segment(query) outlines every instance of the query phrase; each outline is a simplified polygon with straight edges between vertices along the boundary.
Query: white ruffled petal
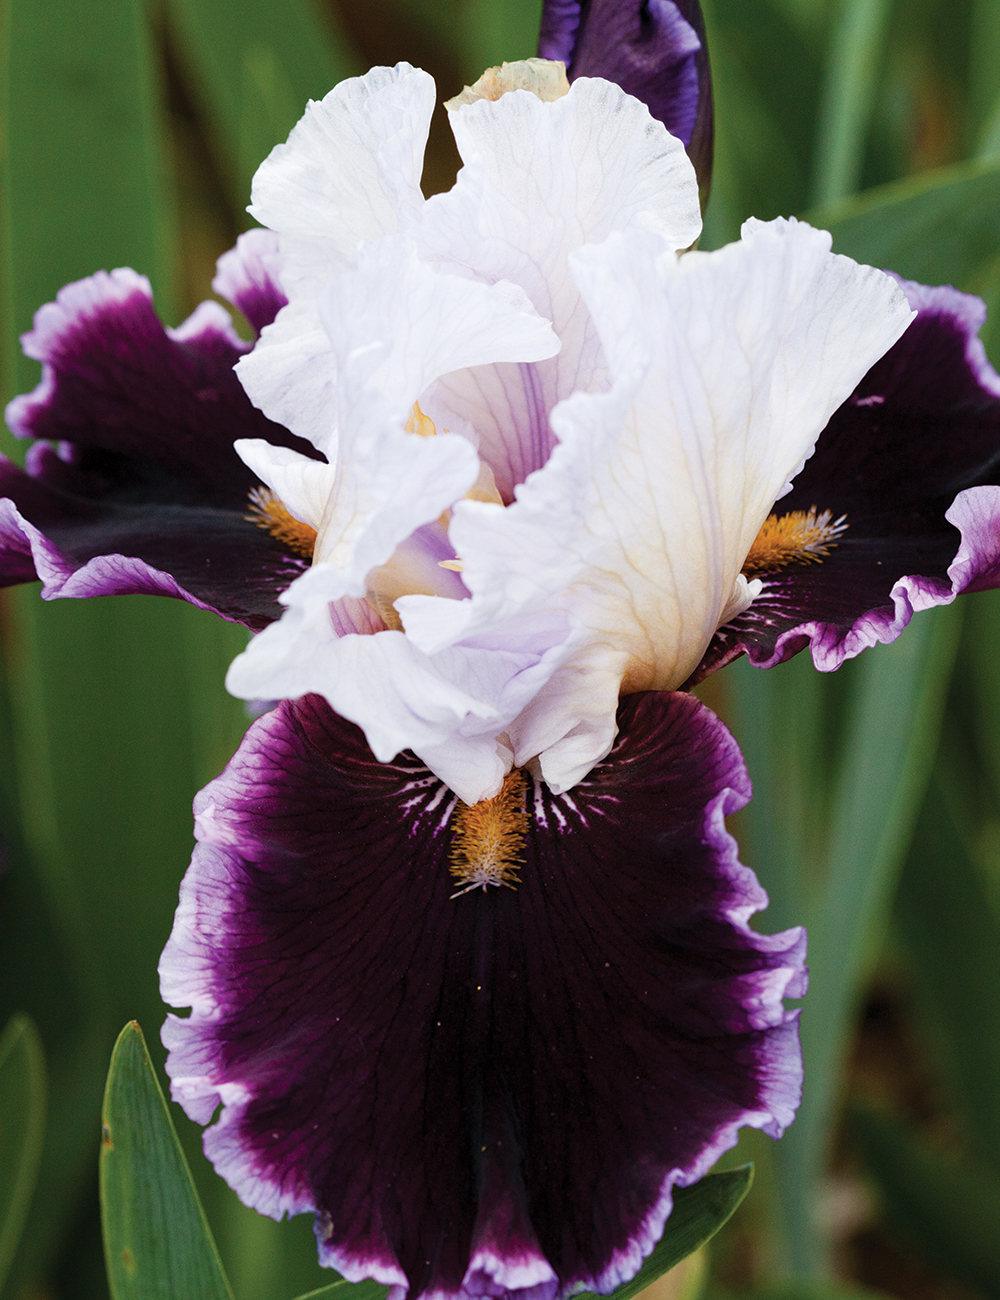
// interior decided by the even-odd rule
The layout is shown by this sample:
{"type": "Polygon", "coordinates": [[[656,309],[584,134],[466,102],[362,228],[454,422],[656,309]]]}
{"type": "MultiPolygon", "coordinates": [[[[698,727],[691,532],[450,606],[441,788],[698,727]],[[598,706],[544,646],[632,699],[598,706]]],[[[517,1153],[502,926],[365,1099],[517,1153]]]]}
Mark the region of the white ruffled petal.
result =
{"type": "Polygon", "coordinates": [[[904,298],[888,276],[829,253],[829,236],[797,223],[747,223],[742,244],[677,260],[656,237],[633,231],[576,254],[574,265],[616,378],[609,394],[574,394],[552,416],[560,442],[545,469],[532,476],[506,511],[472,503],[457,505],[451,531],[473,599],[432,620],[418,606],[403,615],[407,633],[429,654],[445,639],[481,635],[483,628],[544,608],[562,609],[574,623],[572,654],[510,731],[518,764],[541,752],[542,772],[555,789],[569,788],[608,750],[618,690],[671,689],[684,683],[727,611],[749,594],[739,575],[743,560],[773,502],[812,448],[829,417],[875,360],[900,336],[912,317],[904,298]]]}
{"type": "Polygon", "coordinates": [[[493,467],[501,493],[509,500],[514,486],[546,461],[553,442],[547,416],[557,401],[576,390],[596,390],[606,383],[606,372],[597,335],[567,263],[572,250],[634,226],[655,230],[674,248],[688,247],[698,235],[701,226],[696,177],[681,144],[638,102],[607,81],[580,78],[565,97],[546,104],[525,90],[464,107],[450,115],[464,167],[453,190],[428,201],[420,228],[421,249],[431,256],[462,265],[486,280],[508,279],[522,285],[539,313],[551,320],[564,346],[555,360],[532,367],[494,366],[489,371],[453,374],[439,386],[438,399],[476,426],[485,458],[493,467]]]}
{"type": "Polygon", "coordinates": [[[235,368],[238,378],[253,403],[276,422],[290,428],[324,452],[330,460],[335,459],[337,442],[337,370],[329,338],[320,322],[315,299],[292,302],[282,308],[273,324],[266,327],[253,350],[240,358],[235,368]]]}
{"type": "Polygon", "coordinates": [[[419,184],[428,129],[435,98],[433,78],[403,62],[393,68],[376,67],[364,75],[341,82],[320,101],[311,101],[286,142],[275,147],[254,176],[250,212],[256,219],[281,235],[282,283],[290,298],[317,291],[329,276],[352,265],[359,240],[372,240],[416,222],[423,202],[419,184]]]}
{"type": "Polygon", "coordinates": [[[508,281],[485,283],[445,272],[421,260],[409,238],[388,238],[359,248],[357,269],[340,275],[326,287],[320,301],[320,318],[330,338],[339,367],[362,376],[386,398],[407,406],[440,376],[464,367],[481,366],[493,361],[528,362],[550,357],[561,349],[550,322],[538,314],[522,288],[508,281]]]}
{"type": "Polygon", "coordinates": [[[510,644],[450,648],[434,659],[422,654],[404,634],[392,631],[365,636],[336,636],[329,609],[339,587],[336,572],[319,565],[297,579],[281,599],[289,607],[282,619],[258,635],[230,667],[226,687],[241,698],[293,698],[312,691],[323,694],[337,712],[362,727],[377,759],[389,762],[401,749],[412,748],[430,768],[468,803],[496,793],[511,762],[510,748],[497,740],[510,720],[522,711],[551,674],[560,653],[551,654],[550,641],[559,642],[562,629],[550,623],[536,638],[513,639],[510,644]]]}
{"type": "Polygon", "coordinates": [[[506,283],[487,285],[437,271],[419,259],[409,239],[389,238],[359,251],[358,268],[335,279],[324,293],[321,310],[340,375],[338,422],[341,430],[336,491],[330,497],[316,545],[316,561],[331,563],[344,573],[350,584],[343,594],[364,595],[366,574],[389,559],[396,546],[418,527],[438,517],[470,488],[479,475],[479,460],[466,438],[443,431],[430,438],[404,431],[413,401],[444,372],[492,359],[526,361],[552,354],[560,345],[549,324],[537,315],[521,289],[506,283]]]}
{"type": "Polygon", "coordinates": [[[435,97],[434,79],[402,62],[394,68],[374,68],[364,76],[339,83],[321,102],[311,102],[285,144],[277,145],[255,174],[250,212],[279,235],[282,286],[290,301],[238,367],[238,375],[251,400],[270,417],[313,442],[332,459],[336,444],[336,369],[330,342],[317,313],[319,292],[331,277],[354,265],[359,243],[415,225],[424,203],[420,187],[423,153],[435,97]]]}

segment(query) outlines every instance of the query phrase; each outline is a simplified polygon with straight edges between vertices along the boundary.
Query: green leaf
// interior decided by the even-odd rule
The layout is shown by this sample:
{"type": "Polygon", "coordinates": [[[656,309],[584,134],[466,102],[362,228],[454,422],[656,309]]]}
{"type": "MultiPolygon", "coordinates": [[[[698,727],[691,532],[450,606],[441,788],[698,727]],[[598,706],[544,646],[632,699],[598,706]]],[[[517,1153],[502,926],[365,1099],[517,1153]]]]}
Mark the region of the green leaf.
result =
{"type": "Polygon", "coordinates": [[[818,1278],[795,1278],[739,1294],[739,1300],[889,1300],[886,1293],[832,1279],[818,1278]]]}
{"type": "Polygon", "coordinates": [[[886,1213],[921,1254],[937,1263],[953,1277],[990,1295],[1000,1294],[1000,1177],[969,1162],[958,1163],[947,1159],[926,1138],[893,1119],[870,1110],[860,1110],[853,1115],[852,1130],[858,1142],[867,1171],[877,1180],[886,1213]]]}
{"type": "Polygon", "coordinates": [[[975,293],[986,282],[997,252],[997,213],[1000,208],[1000,163],[967,163],[928,172],[917,177],[877,187],[853,199],[806,213],[806,220],[833,233],[834,250],[865,263],[893,270],[904,277],[928,284],[948,283],[975,293]]]}
{"type": "Polygon", "coordinates": [[[0,1039],[0,1287],[1,1291],[21,1235],[37,1177],[44,1135],[46,1082],[44,1056],[39,1036],[30,1017],[18,1014],[10,1019],[0,1039]]]}
{"type": "Polygon", "coordinates": [[[800,210],[808,204],[808,185],[817,111],[820,71],[815,54],[794,24],[770,0],[702,0],[711,57],[715,116],[716,152],[713,185],[701,247],[712,248],[739,237],[740,222],[752,214],[764,219],[800,210]]]}
{"type": "Polygon", "coordinates": [[[1000,1176],[1000,1042],[994,1028],[1000,1024],[1000,921],[983,879],[958,828],[944,789],[937,783],[933,784],[908,859],[896,901],[896,918],[908,955],[908,964],[921,1014],[920,1021],[930,1031],[949,1084],[949,1092],[962,1117],[966,1136],[975,1143],[977,1156],[1000,1176]]]}
{"type": "Polygon", "coordinates": [[[232,1300],[232,1295],[138,1024],[133,1021],[122,1030],[112,1056],[102,1114],[100,1178],[105,1255],[112,1300],[232,1300]]]}
{"type": "MultiPolygon", "coordinates": [[[[35,589],[23,589],[6,597],[4,638],[13,709],[12,744],[25,846],[24,864],[4,886],[30,930],[15,939],[23,960],[21,1004],[45,1026],[50,1082],[49,1122],[28,1234],[24,1235],[7,1285],[12,1293],[34,1293],[62,1250],[92,1179],[93,1131],[115,1027],[155,996],[155,957],[166,933],[172,903],[148,927],[142,923],[165,893],[176,903],[176,882],[189,849],[187,808],[195,786],[180,773],[181,797],[162,824],[156,814],[176,788],[161,766],[152,787],[136,758],[170,750],[174,732],[187,723],[159,672],[171,653],[161,625],[151,630],[151,655],[136,661],[104,603],[60,601],[43,609],[35,589]],[[111,972],[120,973],[124,1013],[111,1011],[111,972]],[[125,677],[142,692],[126,703],[119,688],[125,677]],[[141,949],[141,979],[127,957],[141,949]],[[146,704],[162,701],[162,718],[146,704]]],[[[151,277],[161,308],[171,315],[173,226],[163,180],[157,81],[145,6],[138,0],[5,0],[0,9],[3,146],[0,182],[0,312],[7,397],[38,382],[39,366],[21,356],[16,336],[65,283],[104,268],[130,265],[151,277]]],[[[85,1255],[74,1280],[85,1289],[91,1264],[85,1255]]]]}
{"type": "Polygon", "coordinates": [[[891,7],[890,0],[843,0],[833,40],[829,44],[826,77],[815,158],[814,202],[821,203],[837,200],[855,190],[859,183],[878,82],[877,74],[885,43],[891,7]]]}
{"type": "Polygon", "coordinates": [[[144,7],[136,0],[4,0],[0,38],[3,62],[4,172],[2,190],[4,243],[2,271],[8,374],[17,392],[37,382],[38,366],[21,358],[16,335],[30,326],[32,313],[64,284],[101,268],[129,265],[151,277],[161,307],[170,315],[173,238],[159,146],[155,82],[144,7]]]}
{"type": "Polygon", "coordinates": [[[353,1284],[342,1279],[330,1285],[310,1292],[296,1299],[301,1300],[331,1300],[335,1297],[339,1300],[383,1300],[388,1293],[388,1287],[369,1280],[353,1284]]]}
{"type": "Polygon", "coordinates": [[[840,769],[833,790],[822,884],[806,914],[810,938],[811,990],[801,1016],[801,1037],[807,1085],[795,1124],[775,1150],[775,1166],[797,1272],[812,1273],[823,1261],[813,1213],[826,1154],[843,1053],[858,990],[881,940],[899,869],[907,852],[935,753],[944,701],[960,629],[960,606],[920,613],[898,642],[870,650],[838,672],[839,688],[852,687],[845,718],[840,769]]]}
{"type": "MultiPolygon", "coordinates": [[[[661,1239],[635,1277],[611,1293],[605,1300],[628,1300],[701,1247],[728,1221],[748,1192],[753,1180],[753,1164],[747,1164],[731,1171],[708,1174],[692,1187],[675,1189],[673,1208],[661,1239]]],[[[389,1288],[368,1281],[353,1285],[342,1280],[297,1298],[301,1300],[384,1300],[389,1288]]],[[[582,1292],[580,1296],[590,1298],[594,1293],[582,1292]]]]}
{"type": "MultiPolygon", "coordinates": [[[[708,1174],[692,1187],[675,1190],[673,1208],[661,1239],[635,1277],[609,1294],[609,1300],[629,1300],[697,1250],[715,1235],[732,1215],[750,1190],[754,1168],[751,1163],[730,1171],[708,1174]]],[[[582,1292],[588,1297],[594,1293],[582,1292]]]]}
{"type": "Polygon", "coordinates": [[[168,0],[168,17],[178,36],[181,54],[218,138],[218,158],[240,213],[250,197],[250,182],[257,167],[274,145],[283,140],[304,111],[308,99],[320,99],[340,80],[363,70],[343,34],[332,25],[332,17],[322,23],[318,7],[303,0],[200,0],[168,0]]]}

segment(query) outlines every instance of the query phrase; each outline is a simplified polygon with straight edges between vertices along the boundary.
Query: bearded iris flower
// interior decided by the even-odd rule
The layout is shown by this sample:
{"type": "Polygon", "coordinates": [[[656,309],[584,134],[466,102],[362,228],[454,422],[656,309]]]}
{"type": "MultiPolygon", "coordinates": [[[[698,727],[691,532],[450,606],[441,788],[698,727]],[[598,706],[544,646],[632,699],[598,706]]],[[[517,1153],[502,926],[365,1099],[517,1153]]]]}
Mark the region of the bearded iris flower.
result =
{"type": "MultiPolygon", "coordinates": [[[[781,1001],[805,992],[803,933],[760,936],[747,921],[767,901],[723,825],[750,793],[733,739],[682,687],[740,652],[767,666],[810,644],[821,668],[899,633],[914,610],[996,580],[998,382],[976,341],[976,306],[953,292],[909,286],[830,254],[828,237],[796,223],[749,224],[740,244],[714,254],[685,253],[698,235],[697,177],[680,143],[621,87],[587,76],[585,30],[569,21],[571,89],[552,65],[497,70],[451,106],[465,167],[452,193],[424,201],[418,179],[434,86],[406,64],[345,83],[315,106],[257,174],[253,210],[274,230],[245,237],[216,282],[262,335],[251,352],[211,304],[172,334],[155,324],[145,283],[127,271],[73,285],[40,314],[26,347],[47,366],[39,389],[9,409],[12,428],[37,440],[25,472],[3,467],[5,579],[43,578],[46,596],[149,590],[185,597],[263,632],[231,671],[237,691],[285,700],[252,727],[232,764],[196,801],[198,844],[160,971],[165,1001],[193,1011],[165,1026],[174,1095],[207,1130],[206,1152],[247,1203],[270,1215],[314,1211],[321,1259],[353,1280],[371,1276],[405,1294],[550,1297],[613,1287],[633,1275],[663,1229],[674,1188],[697,1180],[747,1123],[777,1136],[793,1117],[801,1080],[794,1018],[781,1001]]],[[[690,88],[700,53],[677,22],[677,85],[690,88]]]]}

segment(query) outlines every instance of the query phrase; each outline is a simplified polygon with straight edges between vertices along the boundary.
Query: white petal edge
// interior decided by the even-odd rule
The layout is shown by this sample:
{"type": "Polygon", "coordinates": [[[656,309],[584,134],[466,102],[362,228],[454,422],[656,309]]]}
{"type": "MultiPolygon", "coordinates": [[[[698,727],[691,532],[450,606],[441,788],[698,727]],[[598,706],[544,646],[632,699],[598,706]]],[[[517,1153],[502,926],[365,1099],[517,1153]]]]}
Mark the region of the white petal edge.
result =
{"type": "Polygon", "coordinates": [[[890,277],[829,253],[830,237],[797,222],[747,223],[742,243],[677,260],[654,235],[630,231],[575,254],[574,266],[616,378],[609,394],[576,394],[558,407],[551,420],[561,440],[547,466],[526,481],[507,511],[467,502],[456,507],[450,532],[474,600],[457,604],[414,597],[398,604],[407,634],[428,653],[540,609],[562,610],[575,624],[573,652],[510,732],[519,764],[540,753],[542,774],[556,790],[573,786],[613,743],[617,688],[673,689],[687,678],[737,591],[741,561],[774,501],[809,453],[829,417],[867,370],[903,332],[913,315],[890,277]]]}
{"type": "Polygon", "coordinates": [[[596,332],[569,268],[568,255],[576,248],[637,225],[657,231],[674,249],[690,246],[701,229],[697,179],[681,144],[636,100],[608,81],[581,78],[557,101],[544,103],[526,90],[460,108],[449,116],[464,165],[454,189],[427,202],[419,233],[422,251],[445,262],[458,263],[488,280],[507,278],[523,286],[539,312],[551,320],[564,345],[556,358],[525,373],[507,365],[451,375],[440,386],[439,399],[459,415],[476,423],[484,455],[493,467],[502,495],[509,501],[514,486],[545,461],[552,445],[546,414],[571,391],[604,387],[607,375],[596,332]]]}

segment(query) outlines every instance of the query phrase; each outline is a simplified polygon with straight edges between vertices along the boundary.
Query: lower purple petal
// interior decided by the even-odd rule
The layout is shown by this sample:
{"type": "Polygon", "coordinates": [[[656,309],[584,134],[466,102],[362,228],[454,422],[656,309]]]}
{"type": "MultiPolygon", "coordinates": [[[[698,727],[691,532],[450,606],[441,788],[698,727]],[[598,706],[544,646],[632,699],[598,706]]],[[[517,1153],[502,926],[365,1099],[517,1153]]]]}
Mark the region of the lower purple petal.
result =
{"type": "MultiPolygon", "coordinates": [[[[166,330],[155,315],[148,281],[125,268],[68,285],[36,314],[34,329],[23,338],[26,353],[44,364],[41,384],[8,404],[7,419],[15,434],[32,439],[23,471],[0,459],[0,495],[11,502],[0,531],[0,586],[41,576],[46,597],[148,592],[178,596],[259,630],[280,616],[277,598],[306,565],[246,517],[249,493],[258,481],[233,450],[234,439],[253,436],[316,453],[252,407],[232,368],[249,346],[235,335],[228,315],[218,303],[204,303],[177,330],[166,330]]],[[[246,310],[264,312],[261,296],[278,291],[266,276],[274,238],[262,231],[264,239],[247,237],[223,262],[218,283],[238,295],[259,294],[246,310]]]]}
{"type": "Polygon", "coordinates": [[[751,872],[740,864],[723,819],[745,803],[750,790],[736,744],[713,715],[689,695],[644,695],[622,704],[619,739],[610,757],[566,796],[528,782],[528,823],[519,886],[456,895],[449,871],[454,796],[411,756],[378,765],[358,732],[315,697],[283,704],[252,727],[229,769],[196,800],[197,847],[161,966],[162,994],[171,1005],[193,1007],[190,1019],[169,1018],[163,1032],[174,1096],[202,1124],[222,1101],[222,1115],[205,1136],[206,1153],[247,1203],[270,1215],[315,1210],[321,1260],[354,1281],[366,1277],[432,1296],[517,1294],[539,1300],[585,1288],[607,1290],[634,1274],[662,1232],[674,1186],[695,1182],[748,1123],[777,1136],[794,1116],[801,1076],[795,1016],[781,1002],[804,991],[804,934],[758,935],[747,921],[767,900],[751,872]]]}
{"type": "Polygon", "coordinates": [[[213,291],[233,304],[247,319],[257,335],[274,320],[279,310],[288,302],[280,284],[280,256],[277,233],[257,227],[238,236],[236,246],[218,259],[216,275],[212,282],[213,291]]]}

